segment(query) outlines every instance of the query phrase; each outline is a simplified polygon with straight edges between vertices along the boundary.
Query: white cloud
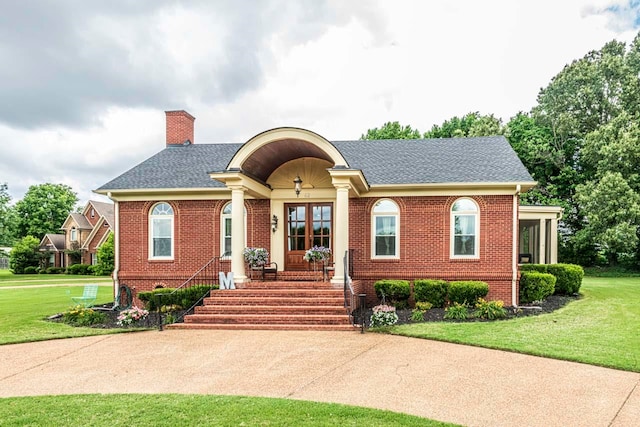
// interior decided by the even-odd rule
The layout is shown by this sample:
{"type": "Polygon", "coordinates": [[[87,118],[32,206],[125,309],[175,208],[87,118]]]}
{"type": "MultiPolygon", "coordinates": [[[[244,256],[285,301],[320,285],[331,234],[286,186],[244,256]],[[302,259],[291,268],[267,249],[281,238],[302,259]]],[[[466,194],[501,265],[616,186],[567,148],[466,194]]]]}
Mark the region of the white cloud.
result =
{"type": "MultiPolygon", "coordinates": [[[[356,139],[368,129],[396,119],[424,131],[450,117],[476,111],[508,119],[519,111],[531,109],[538,93],[564,65],[615,38],[629,43],[635,35],[623,10],[637,10],[637,1],[622,3],[616,14],[611,11],[612,2],[575,0],[527,2],[499,1],[432,1],[292,2],[273,0],[250,10],[244,2],[186,3],[146,3],[128,14],[99,10],[85,13],[81,31],[68,36],[82,39],[65,45],[79,48],[77,56],[52,58],[78,61],[71,68],[55,64],[56,79],[38,82],[44,91],[15,107],[29,106],[20,116],[0,111],[0,182],[8,182],[14,200],[20,199],[30,184],[61,182],[71,185],[84,201],[93,196],[90,192],[164,147],[164,110],[186,109],[196,117],[195,142],[243,142],[258,133],[277,126],[300,126],[332,139],[356,139]],[[47,99],[62,90],[68,84],[72,101],[57,108],[56,120],[35,120],[36,116],[52,114],[47,99]],[[81,116],[91,110],[90,122],[64,118],[81,116]],[[91,78],[99,68],[99,79],[91,78]]],[[[15,86],[4,90],[15,94],[15,86]]]]}

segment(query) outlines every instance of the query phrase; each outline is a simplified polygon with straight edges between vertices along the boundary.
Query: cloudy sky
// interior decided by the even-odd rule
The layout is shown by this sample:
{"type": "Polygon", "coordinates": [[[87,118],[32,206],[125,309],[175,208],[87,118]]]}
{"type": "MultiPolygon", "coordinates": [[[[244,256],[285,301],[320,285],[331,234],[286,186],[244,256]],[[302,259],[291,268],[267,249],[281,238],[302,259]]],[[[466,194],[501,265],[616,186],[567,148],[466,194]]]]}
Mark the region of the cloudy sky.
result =
{"type": "Polygon", "coordinates": [[[262,131],[283,125],[307,128],[333,140],[356,139],[368,129],[396,120],[424,131],[446,119],[475,111],[508,119],[519,111],[528,111],[535,103],[537,94],[564,65],[615,38],[629,44],[640,28],[640,0],[542,0],[534,1],[492,0],[377,0],[228,0],[175,1],[149,0],[72,1],[0,0],[0,183],[7,182],[14,202],[22,198],[28,186],[48,182],[69,184],[82,201],[101,198],[91,191],[165,147],[164,110],[184,109],[195,116],[195,143],[243,142],[262,131]]]}

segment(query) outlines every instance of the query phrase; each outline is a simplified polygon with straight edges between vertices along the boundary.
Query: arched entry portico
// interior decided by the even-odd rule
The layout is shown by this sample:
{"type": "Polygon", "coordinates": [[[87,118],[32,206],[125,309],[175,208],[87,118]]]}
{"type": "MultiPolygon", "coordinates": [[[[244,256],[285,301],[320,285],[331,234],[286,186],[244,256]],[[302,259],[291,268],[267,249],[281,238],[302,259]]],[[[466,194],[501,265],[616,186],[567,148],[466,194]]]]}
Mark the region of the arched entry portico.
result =
{"type": "MultiPolygon", "coordinates": [[[[336,259],[340,259],[349,247],[349,196],[357,197],[367,186],[361,171],[352,169],[334,145],[320,135],[307,130],[295,128],[277,128],[257,135],[246,142],[235,154],[224,171],[211,172],[211,178],[221,181],[232,191],[232,218],[242,218],[245,198],[270,199],[270,215],[278,217],[279,227],[274,231],[267,229],[264,233],[271,233],[270,248],[271,259],[278,263],[279,268],[300,268],[300,263],[294,260],[316,242],[328,242],[336,259]],[[311,232],[317,223],[322,228],[331,227],[327,235],[318,236],[311,232]],[[302,178],[302,191],[297,195],[293,188],[293,182],[296,177],[302,178]],[[292,232],[294,222],[297,228],[292,232]],[[315,221],[318,214],[321,220],[315,221]]],[[[241,283],[247,280],[242,253],[245,241],[243,221],[232,221],[232,268],[236,282],[241,283]]],[[[344,279],[343,263],[337,262],[332,282],[342,283],[344,279]]]]}

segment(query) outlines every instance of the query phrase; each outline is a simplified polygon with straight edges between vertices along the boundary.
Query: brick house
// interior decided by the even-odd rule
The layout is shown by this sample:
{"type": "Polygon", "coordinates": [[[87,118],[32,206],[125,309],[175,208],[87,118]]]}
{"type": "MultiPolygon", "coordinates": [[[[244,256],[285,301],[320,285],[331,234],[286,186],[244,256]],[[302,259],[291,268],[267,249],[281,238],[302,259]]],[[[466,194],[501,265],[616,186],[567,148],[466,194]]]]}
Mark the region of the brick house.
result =
{"type": "Polygon", "coordinates": [[[77,263],[93,265],[97,262],[96,254],[98,249],[113,230],[114,218],[114,211],[113,204],[90,200],[81,212],[71,212],[61,227],[62,234],[46,234],[41,241],[40,250],[49,254],[46,266],[65,267],[77,263]],[[79,251],[79,259],[75,263],[68,251],[75,250],[79,251]]]}
{"type": "Polygon", "coordinates": [[[526,207],[526,223],[520,224],[519,195],[536,184],[503,136],[420,140],[330,141],[307,129],[277,128],[260,133],[244,143],[194,144],[194,117],[184,111],[166,111],[166,148],[96,190],[115,202],[116,257],[115,288],[125,283],[137,292],[161,286],[177,286],[214,257],[221,257],[221,269],[232,272],[238,288],[251,281],[241,253],[245,247],[265,247],[282,274],[311,268],[303,259],[304,251],[314,245],[328,246],[337,260],[330,281],[338,288],[345,280],[345,267],[339,259],[349,250],[352,259],[349,271],[361,290],[373,297],[373,282],[385,278],[438,278],[448,280],[483,280],[490,284],[489,298],[503,300],[508,305],[518,305],[518,262],[556,262],[557,224],[562,210],[551,207],[526,207]],[[520,244],[518,231],[527,233],[527,245],[520,244]]]}

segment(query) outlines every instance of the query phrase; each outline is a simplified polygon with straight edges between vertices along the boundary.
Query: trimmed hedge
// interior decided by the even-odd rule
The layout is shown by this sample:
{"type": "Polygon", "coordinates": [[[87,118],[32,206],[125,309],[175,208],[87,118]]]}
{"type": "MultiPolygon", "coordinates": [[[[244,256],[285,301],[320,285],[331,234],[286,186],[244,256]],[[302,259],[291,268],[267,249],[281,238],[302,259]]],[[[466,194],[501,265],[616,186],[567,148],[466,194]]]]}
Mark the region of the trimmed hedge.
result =
{"type": "Polygon", "coordinates": [[[408,300],[411,294],[411,290],[409,281],[403,280],[390,280],[386,279],[377,281],[374,284],[375,291],[378,298],[382,298],[383,293],[385,298],[390,304],[402,306],[408,305],[408,300]]]}
{"type": "Polygon", "coordinates": [[[91,269],[92,266],[87,264],[74,264],[68,267],[67,268],[67,274],[76,275],[88,275],[93,274],[92,270],[91,269]]]}
{"type": "Polygon", "coordinates": [[[188,288],[181,289],[174,293],[175,288],[159,288],[152,291],[142,292],[137,293],[138,298],[145,303],[145,308],[150,311],[157,311],[160,306],[178,306],[184,309],[187,309],[194,305],[202,296],[207,294],[214,287],[210,285],[195,285],[188,288]],[[157,295],[162,295],[161,299],[157,295]]]}
{"type": "Polygon", "coordinates": [[[547,272],[555,276],[557,280],[555,286],[555,294],[568,295],[578,293],[581,286],[584,275],[584,271],[581,266],[572,264],[551,264],[547,266],[547,272]]]}
{"type": "Polygon", "coordinates": [[[526,271],[521,273],[520,284],[520,291],[519,295],[521,305],[535,301],[542,301],[554,293],[557,278],[551,274],[534,271],[526,271]]]}
{"type": "Polygon", "coordinates": [[[37,274],[38,272],[38,268],[33,266],[28,266],[24,268],[23,273],[24,274],[37,274]]]}
{"type": "Polygon", "coordinates": [[[433,307],[443,308],[447,299],[448,287],[448,282],[444,280],[426,279],[419,279],[414,281],[414,297],[416,302],[427,302],[431,303],[433,307]]]}
{"type": "Polygon", "coordinates": [[[489,287],[486,282],[478,281],[453,281],[449,283],[448,301],[451,305],[456,303],[464,305],[472,305],[476,303],[479,298],[483,298],[489,293],[489,287]]]}
{"type": "Polygon", "coordinates": [[[64,274],[66,270],[64,267],[49,267],[45,270],[46,274],[64,274]]]}
{"type": "Polygon", "coordinates": [[[578,293],[581,286],[584,275],[584,271],[581,266],[573,264],[525,264],[520,266],[520,271],[536,271],[542,273],[548,273],[554,275],[556,279],[554,294],[567,295],[578,293]]]}

